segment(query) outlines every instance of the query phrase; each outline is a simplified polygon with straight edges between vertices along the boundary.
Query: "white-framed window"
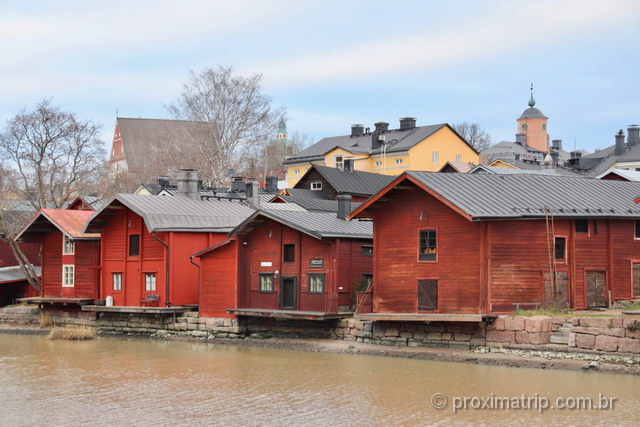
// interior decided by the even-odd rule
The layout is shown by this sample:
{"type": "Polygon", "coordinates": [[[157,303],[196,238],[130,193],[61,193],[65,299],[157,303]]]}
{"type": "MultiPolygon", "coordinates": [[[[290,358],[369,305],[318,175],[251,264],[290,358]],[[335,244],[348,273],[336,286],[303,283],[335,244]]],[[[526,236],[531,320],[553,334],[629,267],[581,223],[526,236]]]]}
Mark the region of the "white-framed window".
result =
{"type": "Polygon", "coordinates": [[[300,174],[300,169],[297,168],[293,170],[293,174],[296,175],[300,174]]]}
{"type": "Polygon", "coordinates": [[[322,182],[318,181],[319,182],[312,182],[310,188],[312,190],[322,190],[322,182]]]}
{"type": "Polygon", "coordinates": [[[117,273],[112,273],[112,280],[113,290],[116,291],[121,291],[122,289],[122,283],[123,273],[119,272],[117,273]]]}
{"type": "Polygon", "coordinates": [[[398,165],[403,163],[403,159],[402,158],[398,158],[396,159],[395,160],[395,164],[398,165]]]}
{"type": "Polygon", "coordinates": [[[438,153],[439,152],[435,151],[433,152],[432,153],[432,163],[434,163],[434,164],[439,162],[438,157],[438,153]]]}
{"type": "Polygon", "coordinates": [[[67,265],[62,265],[62,286],[65,287],[73,287],[74,285],[74,265],[66,264],[67,265]]]}
{"type": "Polygon", "coordinates": [[[375,161],[375,166],[379,166],[378,167],[382,165],[382,161],[375,161]]]}
{"type": "Polygon", "coordinates": [[[156,291],[156,273],[145,273],[145,291],[156,291]]]}
{"type": "Polygon", "coordinates": [[[456,162],[462,162],[462,156],[460,154],[456,154],[455,159],[456,162]]]}
{"type": "Polygon", "coordinates": [[[339,169],[343,169],[344,167],[343,155],[337,155],[334,157],[335,161],[335,167],[339,169]]]}
{"type": "Polygon", "coordinates": [[[74,243],[73,239],[70,238],[65,235],[63,235],[63,255],[73,255],[74,253],[74,243]]]}

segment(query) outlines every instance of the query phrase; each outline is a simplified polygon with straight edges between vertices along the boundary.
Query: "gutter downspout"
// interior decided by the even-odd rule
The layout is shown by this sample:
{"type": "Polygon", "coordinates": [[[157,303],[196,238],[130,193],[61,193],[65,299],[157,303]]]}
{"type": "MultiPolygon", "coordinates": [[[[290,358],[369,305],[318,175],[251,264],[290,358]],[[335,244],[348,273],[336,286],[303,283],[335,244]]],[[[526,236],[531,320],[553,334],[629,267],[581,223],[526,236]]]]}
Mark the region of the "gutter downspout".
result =
{"type": "Polygon", "coordinates": [[[169,295],[170,288],[169,290],[170,276],[170,248],[168,244],[167,244],[157,236],[155,232],[151,232],[152,237],[162,244],[166,248],[165,271],[165,306],[170,308],[171,304],[169,299],[170,293],[169,295]]]}
{"type": "Polygon", "coordinates": [[[198,285],[197,292],[198,300],[198,312],[200,308],[200,299],[201,279],[201,265],[193,261],[194,256],[190,254],[189,260],[191,264],[197,267],[198,271],[198,285]]]}

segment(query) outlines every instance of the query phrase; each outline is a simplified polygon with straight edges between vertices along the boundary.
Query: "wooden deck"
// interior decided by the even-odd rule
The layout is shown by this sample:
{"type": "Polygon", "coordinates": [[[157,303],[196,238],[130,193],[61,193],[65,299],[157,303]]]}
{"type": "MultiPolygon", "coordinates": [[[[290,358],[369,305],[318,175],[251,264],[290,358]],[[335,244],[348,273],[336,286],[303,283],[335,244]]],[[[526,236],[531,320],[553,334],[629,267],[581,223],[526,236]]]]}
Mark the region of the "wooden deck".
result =
{"type": "Polygon", "coordinates": [[[91,298],[74,298],[52,297],[29,297],[25,298],[21,298],[17,300],[19,303],[38,304],[52,304],[71,305],[75,305],[84,306],[95,303],[95,299],[91,298]]]}
{"type": "Polygon", "coordinates": [[[359,320],[384,321],[405,321],[428,322],[479,322],[497,317],[496,315],[468,314],[456,314],[434,313],[367,313],[365,314],[356,314],[354,317],[359,320]]]}
{"type": "Polygon", "coordinates": [[[244,308],[240,309],[227,309],[226,312],[240,316],[266,317],[282,319],[322,320],[328,320],[339,319],[352,316],[353,312],[329,313],[308,311],[286,310],[258,309],[251,308],[244,308]]]}
{"type": "Polygon", "coordinates": [[[178,306],[172,307],[150,307],[128,306],[112,306],[90,305],[82,305],[82,311],[85,311],[101,313],[123,313],[146,314],[164,314],[169,315],[198,310],[191,307],[178,306]]]}

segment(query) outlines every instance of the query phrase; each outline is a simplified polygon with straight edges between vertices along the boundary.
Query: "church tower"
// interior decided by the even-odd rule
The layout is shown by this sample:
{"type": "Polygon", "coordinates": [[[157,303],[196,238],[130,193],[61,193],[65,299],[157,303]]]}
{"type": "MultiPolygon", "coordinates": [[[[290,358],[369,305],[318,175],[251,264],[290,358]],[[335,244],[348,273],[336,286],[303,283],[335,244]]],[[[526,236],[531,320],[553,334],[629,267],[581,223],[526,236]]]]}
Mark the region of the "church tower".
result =
{"type": "Polygon", "coordinates": [[[279,123],[279,127],[277,137],[278,140],[284,141],[288,140],[288,135],[286,125],[286,123],[283,118],[279,123]]]}
{"type": "Polygon", "coordinates": [[[544,152],[548,152],[548,147],[549,137],[547,129],[547,122],[548,118],[541,111],[535,107],[536,102],[533,96],[533,85],[531,85],[531,96],[528,103],[529,107],[522,114],[517,120],[518,125],[518,129],[517,133],[525,136],[526,145],[531,148],[544,152]]]}

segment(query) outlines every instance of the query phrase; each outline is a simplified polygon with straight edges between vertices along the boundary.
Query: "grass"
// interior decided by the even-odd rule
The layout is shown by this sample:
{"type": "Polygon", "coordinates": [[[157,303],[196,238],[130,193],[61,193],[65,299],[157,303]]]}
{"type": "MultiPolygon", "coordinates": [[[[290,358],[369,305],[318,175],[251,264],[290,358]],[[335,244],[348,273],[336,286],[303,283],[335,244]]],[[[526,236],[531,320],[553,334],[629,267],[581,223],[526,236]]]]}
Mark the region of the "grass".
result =
{"type": "Polygon", "coordinates": [[[53,340],[90,340],[95,338],[96,336],[95,330],[92,328],[84,326],[77,327],[58,327],[52,328],[48,336],[48,339],[53,340]]]}
{"type": "Polygon", "coordinates": [[[628,305],[626,305],[620,308],[624,311],[629,311],[640,310],[640,301],[636,301],[628,305]]]}
{"type": "Polygon", "coordinates": [[[518,309],[515,314],[519,316],[524,316],[528,317],[537,316],[562,317],[569,318],[575,317],[574,316],[573,312],[569,310],[549,309],[544,309],[528,310],[518,309]]]}
{"type": "Polygon", "coordinates": [[[40,327],[49,327],[53,326],[53,321],[51,317],[44,313],[45,312],[40,311],[38,317],[39,315],[39,323],[40,327]]]}

